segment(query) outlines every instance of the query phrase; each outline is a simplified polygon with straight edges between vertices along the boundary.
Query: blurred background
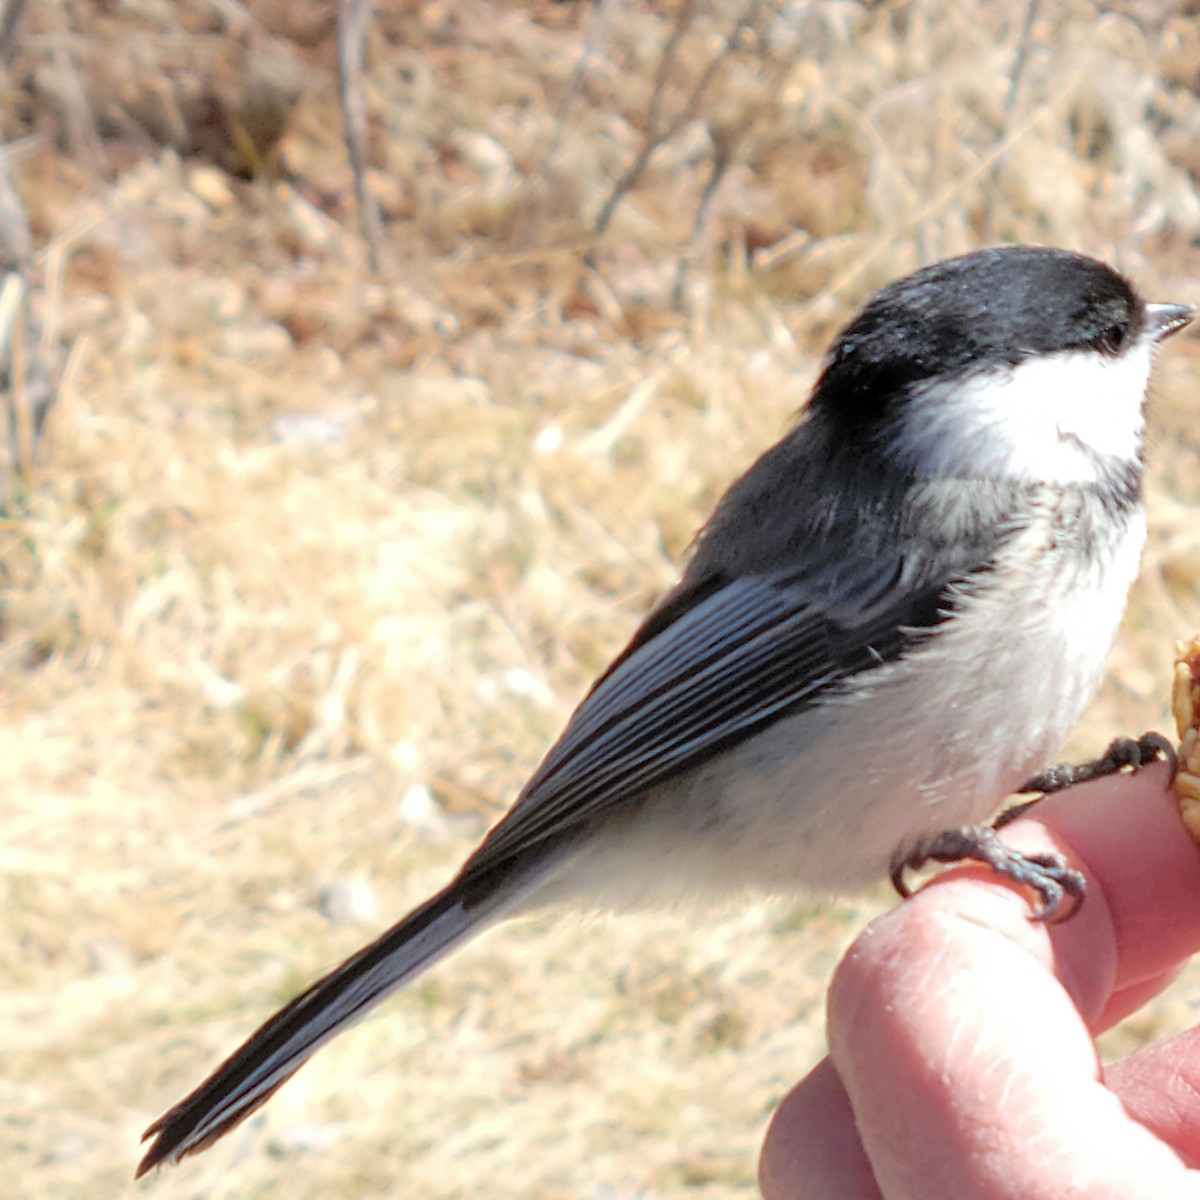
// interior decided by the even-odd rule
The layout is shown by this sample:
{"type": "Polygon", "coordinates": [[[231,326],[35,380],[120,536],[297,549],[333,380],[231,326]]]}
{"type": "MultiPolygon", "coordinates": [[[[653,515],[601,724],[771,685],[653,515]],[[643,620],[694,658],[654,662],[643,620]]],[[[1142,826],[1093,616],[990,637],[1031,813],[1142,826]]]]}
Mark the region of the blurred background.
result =
{"type": "MultiPolygon", "coordinates": [[[[758,1144],[774,1103],[822,1054],[822,991],[842,946],[891,896],[734,905],[728,911],[526,922],[490,933],[325,1051],[249,1123],[201,1157],[132,1185],[140,1133],[277,1006],[440,884],[518,789],[583,692],[674,575],[694,531],[726,484],[784,431],[805,398],[829,336],[877,286],[930,260],[998,241],[1052,242],[1113,261],[1154,301],[1200,301],[1200,12],[1195,4],[1014,0],[565,2],[260,0],[6,0],[0,22],[0,383],[0,1153],[0,1195],[207,1197],[752,1197],[758,1144]]],[[[1200,357],[1188,334],[1163,355],[1152,401],[1151,544],[1106,685],[1067,750],[1087,757],[1119,734],[1166,726],[1173,642],[1200,627],[1200,357]]],[[[1200,980],[1185,976],[1168,997],[1105,1040],[1110,1055],[1193,1020],[1200,980]]]]}

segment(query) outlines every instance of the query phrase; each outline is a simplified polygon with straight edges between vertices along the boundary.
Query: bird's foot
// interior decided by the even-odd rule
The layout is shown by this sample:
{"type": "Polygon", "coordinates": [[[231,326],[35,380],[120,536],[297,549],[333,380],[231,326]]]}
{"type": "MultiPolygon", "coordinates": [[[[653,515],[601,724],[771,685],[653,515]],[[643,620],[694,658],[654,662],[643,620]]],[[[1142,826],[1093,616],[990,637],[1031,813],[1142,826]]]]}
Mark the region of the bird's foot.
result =
{"type": "Polygon", "coordinates": [[[994,828],[1000,829],[1026,814],[1048,795],[1063,791],[1081,783],[1115,774],[1126,768],[1136,771],[1157,761],[1167,761],[1172,778],[1177,770],[1177,755],[1171,742],[1164,735],[1151,731],[1136,739],[1120,737],[1113,740],[1102,756],[1082,764],[1059,764],[1034,776],[1017,789],[1018,794],[1039,793],[1033,799],[1006,809],[995,819],[994,828]]]}
{"type": "Polygon", "coordinates": [[[893,863],[891,879],[900,897],[907,897],[911,891],[904,877],[907,871],[918,869],[929,862],[948,863],[970,860],[985,864],[996,874],[1014,884],[1032,889],[1041,900],[1034,919],[1047,922],[1072,917],[1082,903],[1086,890],[1086,881],[1080,872],[1068,866],[1061,856],[1055,854],[1023,855],[1000,840],[995,828],[985,826],[965,826],[944,831],[924,841],[909,854],[893,863]],[[1071,903],[1065,911],[1060,911],[1064,902],[1069,896],[1071,903]]]}

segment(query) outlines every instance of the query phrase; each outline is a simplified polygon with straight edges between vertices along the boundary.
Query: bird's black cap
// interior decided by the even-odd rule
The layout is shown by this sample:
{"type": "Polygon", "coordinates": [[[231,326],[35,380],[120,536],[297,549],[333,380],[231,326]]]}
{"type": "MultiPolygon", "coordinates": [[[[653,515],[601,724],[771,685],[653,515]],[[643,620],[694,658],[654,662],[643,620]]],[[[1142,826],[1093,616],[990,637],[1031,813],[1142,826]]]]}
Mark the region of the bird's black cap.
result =
{"type": "Polygon", "coordinates": [[[1017,363],[1034,356],[1090,350],[1116,357],[1145,331],[1145,305],[1127,280],[1103,262],[1073,252],[1038,246],[1009,246],[983,250],[934,264],[882,289],[834,341],[813,397],[813,407],[853,422],[884,418],[922,383],[945,382],[1017,363]]]}

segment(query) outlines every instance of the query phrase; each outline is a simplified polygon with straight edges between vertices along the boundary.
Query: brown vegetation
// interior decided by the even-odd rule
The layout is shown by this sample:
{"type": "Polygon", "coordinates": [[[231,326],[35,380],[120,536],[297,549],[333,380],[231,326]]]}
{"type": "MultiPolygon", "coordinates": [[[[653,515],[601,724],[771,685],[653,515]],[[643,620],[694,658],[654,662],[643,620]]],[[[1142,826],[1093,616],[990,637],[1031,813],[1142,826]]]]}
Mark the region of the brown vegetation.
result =
{"type": "MultiPolygon", "coordinates": [[[[581,693],[665,585],[709,504],[801,405],[825,338],[876,285],[927,260],[991,241],[1046,241],[1111,258],[1161,301],[1200,299],[1200,39],[1185,6],[1038,3],[1026,40],[1024,3],[571,3],[438,0],[378,3],[366,45],[367,187],[379,205],[386,255],[374,273],[358,229],[339,105],[332,1],[33,5],[14,32],[2,109],[7,161],[39,247],[31,274],[57,393],[46,436],[2,520],[0,676],[0,1194],[218,1196],[620,1197],[753,1195],[756,1144],[773,1101],[821,1053],[821,990],[840,946],[876,904],[747,908],[701,920],[662,916],[511,927],[468,950],[323,1054],[248,1127],[182,1168],[131,1186],[140,1130],[277,1005],[438,883],[516,790],[581,693]],[[645,168],[613,191],[643,150],[645,168]]],[[[1200,625],[1195,341],[1179,340],[1165,357],[1154,406],[1152,544],[1108,682],[1072,750],[1166,721],[1173,640],[1200,625]]],[[[1166,1003],[1112,1043],[1186,1019],[1166,1003]]]]}

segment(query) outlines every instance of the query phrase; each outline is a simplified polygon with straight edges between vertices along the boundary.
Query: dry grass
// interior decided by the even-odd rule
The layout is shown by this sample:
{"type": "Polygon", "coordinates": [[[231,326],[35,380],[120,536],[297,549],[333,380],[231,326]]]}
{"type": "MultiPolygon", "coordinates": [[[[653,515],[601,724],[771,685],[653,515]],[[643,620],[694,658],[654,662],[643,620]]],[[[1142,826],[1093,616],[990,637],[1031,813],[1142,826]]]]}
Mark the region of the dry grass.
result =
{"type": "MultiPolygon", "coordinates": [[[[639,4],[620,7],[573,85],[593,9],[461,1],[382,5],[368,56],[374,174],[394,262],[374,279],[354,228],[327,32],[315,7],[254,5],[237,35],[220,31],[208,5],[165,10],[43,6],[25,35],[6,120],[33,133],[14,169],[42,245],[51,317],[70,355],[48,442],[22,505],[0,526],[3,597],[0,847],[0,1194],[21,1195],[564,1197],[752,1195],[756,1145],[773,1102],[820,1055],[823,983],[844,941],[882,904],[752,907],[698,921],[668,916],[516,926],[491,934],[327,1050],[249,1126],[187,1166],[131,1186],[139,1132],[277,1004],[439,883],[513,794],[580,694],[672,574],[694,528],[728,480],[778,435],[803,398],[825,337],[874,286],[924,260],[993,240],[1052,241],[1115,259],[1163,301],[1200,296],[1197,77],[1200,43],[1186,18],[1099,16],[1085,3],[1041,3],[1028,63],[1009,101],[1022,4],[763,5],[749,49],[731,56],[696,111],[620,204],[587,272],[579,258],[613,181],[637,152],[671,16],[639,4]],[[264,61],[285,78],[286,123],[259,146],[255,179],[238,182],[199,156],[179,48],[233,77],[212,90],[243,115],[264,61]],[[179,116],[181,155],[158,146],[146,109],[179,116]],[[731,156],[712,203],[692,229],[716,144],[731,156]]],[[[1165,721],[1172,639],[1200,626],[1195,350],[1174,342],[1159,378],[1151,548],[1109,680],[1072,749],[1165,721]]],[[[670,117],[686,100],[734,18],[724,6],[701,6],[662,95],[670,117]]],[[[1186,1021],[1187,981],[1172,1002],[1137,1020],[1132,1038],[1186,1021]]]]}

